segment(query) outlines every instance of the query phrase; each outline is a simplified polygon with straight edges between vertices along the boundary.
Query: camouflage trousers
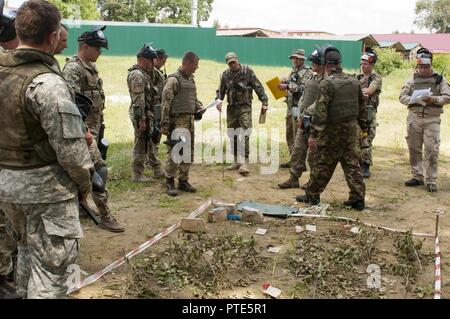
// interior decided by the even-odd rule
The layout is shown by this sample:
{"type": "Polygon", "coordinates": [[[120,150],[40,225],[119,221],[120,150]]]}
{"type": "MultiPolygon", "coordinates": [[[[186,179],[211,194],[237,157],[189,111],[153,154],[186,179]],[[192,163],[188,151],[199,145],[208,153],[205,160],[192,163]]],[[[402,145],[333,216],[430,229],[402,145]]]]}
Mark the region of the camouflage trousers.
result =
{"type": "Polygon", "coordinates": [[[289,114],[286,118],[286,140],[289,152],[289,153],[292,157],[294,147],[295,147],[296,138],[298,129],[297,130],[296,118],[289,114]]]}
{"type": "Polygon", "coordinates": [[[159,151],[159,144],[160,143],[156,144],[150,139],[146,162],[149,167],[153,168],[157,168],[161,166],[161,162],[158,157],[159,151]]]}
{"type": "Polygon", "coordinates": [[[154,155],[155,150],[155,146],[151,140],[150,134],[153,130],[153,119],[147,120],[148,127],[146,132],[140,132],[138,123],[131,115],[131,120],[134,128],[134,132],[135,140],[134,138],[133,156],[132,169],[134,174],[138,176],[143,175],[145,168],[145,163],[148,159],[151,164],[156,166],[156,162],[160,163],[154,155]]]}
{"type": "Polygon", "coordinates": [[[94,137],[95,140],[97,140],[100,132],[101,127],[104,121],[103,115],[103,111],[99,109],[100,110],[93,110],[86,120],[86,125],[88,126],[89,130],[94,137]]]}
{"type": "Polygon", "coordinates": [[[243,161],[245,156],[245,160],[247,163],[250,155],[250,140],[251,134],[243,134],[247,131],[252,128],[252,105],[233,105],[227,107],[227,127],[230,134],[230,129],[234,129],[235,131],[233,135],[229,134],[229,138],[231,142],[232,150],[234,157],[234,161],[235,163],[243,161]],[[242,134],[238,134],[237,128],[243,130],[242,134]],[[241,150],[244,152],[241,155],[241,150]]]}
{"type": "MultiPolygon", "coordinates": [[[[106,162],[103,159],[98,148],[96,140],[94,140],[90,147],[89,145],[89,150],[91,157],[91,159],[94,165],[95,170],[97,171],[102,168],[107,166],[106,162]]],[[[109,194],[107,190],[105,192],[101,193],[92,191],[91,195],[94,202],[97,207],[98,208],[99,208],[101,212],[107,206],[108,202],[109,194]]]]}
{"type": "Polygon", "coordinates": [[[377,126],[378,126],[376,118],[376,112],[374,112],[374,119],[372,123],[370,124],[368,132],[368,137],[364,141],[360,141],[361,153],[361,160],[362,162],[370,165],[371,166],[373,165],[372,150],[372,145],[376,135],[377,126]]]}
{"type": "Polygon", "coordinates": [[[11,238],[7,231],[7,225],[8,221],[6,219],[5,213],[0,209],[0,276],[5,276],[12,272],[13,268],[13,255],[16,250],[17,246],[16,241],[11,238]]]}
{"type": "Polygon", "coordinates": [[[69,275],[67,271],[68,266],[74,264],[79,252],[79,238],[83,237],[79,219],[78,199],[73,199],[68,201],[51,204],[24,205],[0,202],[0,208],[5,211],[13,229],[15,239],[17,239],[18,253],[16,273],[16,285],[17,293],[25,298],[34,299],[54,299],[65,298],[68,290],[67,281],[69,275]]]}
{"type": "Polygon", "coordinates": [[[303,173],[307,171],[306,161],[308,158],[308,163],[311,170],[314,166],[317,159],[317,152],[309,149],[308,142],[309,135],[302,130],[298,129],[295,140],[294,147],[292,151],[291,160],[291,167],[290,172],[294,177],[300,178],[303,173]]]}
{"type": "Polygon", "coordinates": [[[338,163],[340,163],[344,172],[348,186],[350,190],[349,200],[354,201],[365,200],[365,185],[360,165],[359,128],[357,121],[334,124],[328,124],[325,130],[319,133],[317,140],[318,145],[317,152],[317,160],[312,170],[310,180],[305,193],[310,196],[317,197],[323,192],[331,179],[333,175],[338,163]]]}
{"type": "Polygon", "coordinates": [[[410,111],[407,120],[407,140],[410,156],[410,161],[413,177],[428,184],[433,184],[437,183],[438,173],[438,164],[440,145],[440,127],[441,119],[439,115],[428,115],[422,116],[410,111]]]}
{"type": "MultiPolygon", "coordinates": [[[[173,132],[180,129],[184,129],[185,133],[187,133],[182,135],[186,138],[186,143],[185,148],[189,149],[190,144],[190,148],[191,156],[185,160],[179,160],[180,156],[187,156],[187,154],[172,154],[174,147],[168,146],[167,147],[167,155],[165,167],[166,177],[170,179],[172,178],[176,178],[178,173],[179,180],[184,181],[188,181],[190,169],[194,160],[194,147],[195,143],[194,128],[194,116],[189,114],[178,114],[180,115],[170,117],[169,137],[172,137],[173,132]]],[[[179,143],[175,147],[179,147],[181,145],[179,143]]]]}

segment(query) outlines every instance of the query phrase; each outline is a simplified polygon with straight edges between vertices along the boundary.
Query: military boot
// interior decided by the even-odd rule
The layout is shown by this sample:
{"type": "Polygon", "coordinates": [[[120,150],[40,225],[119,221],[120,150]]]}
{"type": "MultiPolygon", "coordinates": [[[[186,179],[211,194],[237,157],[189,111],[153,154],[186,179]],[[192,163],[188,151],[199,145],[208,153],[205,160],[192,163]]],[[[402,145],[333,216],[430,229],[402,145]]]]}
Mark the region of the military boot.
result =
{"type": "Polygon", "coordinates": [[[112,215],[107,204],[106,204],[99,207],[98,206],[100,215],[101,221],[99,225],[102,228],[108,231],[115,233],[121,233],[125,231],[124,227],[120,225],[117,221],[112,215]]]}
{"type": "Polygon", "coordinates": [[[135,182],[140,183],[144,183],[151,182],[151,179],[147,177],[140,173],[134,172],[133,171],[132,177],[132,181],[135,182]]]}
{"type": "Polygon", "coordinates": [[[21,296],[19,296],[14,288],[8,283],[7,278],[6,276],[0,276],[0,299],[10,299],[8,300],[17,299],[22,299],[21,296]]]}
{"type": "Polygon", "coordinates": [[[188,181],[185,181],[179,180],[178,190],[184,191],[190,193],[196,193],[197,191],[197,189],[191,185],[188,181]]]}
{"type": "Polygon", "coordinates": [[[423,186],[424,184],[424,182],[419,180],[415,178],[414,178],[410,180],[406,182],[405,181],[405,186],[410,187],[414,187],[423,186]]]}
{"type": "Polygon", "coordinates": [[[297,202],[306,203],[306,204],[315,205],[319,205],[320,203],[320,196],[302,195],[300,195],[296,197],[297,202]]]}
{"type": "Polygon", "coordinates": [[[363,177],[367,179],[371,177],[370,169],[370,165],[366,163],[362,163],[361,165],[363,177]]]}
{"type": "Polygon", "coordinates": [[[365,201],[363,200],[351,200],[344,202],[344,206],[352,207],[354,209],[359,211],[363,211],[365,208],[365,201]]]}
{"type": "Polygon", "coordinates": [[[244,176],[248,176],[250,173],[250,171],[246,164],[243,164],[239,169],[239,174],[243,175],[244,176]]]}
{"type": "Polygon", "coordinates": [[[165,177],[165,173],[163,169],[162,169],[160,165],[153,167],[154,175],[154,177],[157,178],[161,178],[165,177]]]}
{"type": "Polygon", "coordinates": [[[166,180],[167,194],[172,197],[174,197],[178,196],[178,191],[176,190],[174,178],[167,178],[166,180]]]}
{"type": "Polygon", "coordinates": [[[298,178],[292,174],[291,174],[289,179],[286,181],[277,185],[281,189],[296,189],[300,188],[299,179],[300,178],[298,178]]]}
{"type": "Polygon", "coordinates": [[[427,188],[428,192],[433,193],[437,193],[438,191],[437,185],[433,183],[431,183],[427,185],[427,188]]]}

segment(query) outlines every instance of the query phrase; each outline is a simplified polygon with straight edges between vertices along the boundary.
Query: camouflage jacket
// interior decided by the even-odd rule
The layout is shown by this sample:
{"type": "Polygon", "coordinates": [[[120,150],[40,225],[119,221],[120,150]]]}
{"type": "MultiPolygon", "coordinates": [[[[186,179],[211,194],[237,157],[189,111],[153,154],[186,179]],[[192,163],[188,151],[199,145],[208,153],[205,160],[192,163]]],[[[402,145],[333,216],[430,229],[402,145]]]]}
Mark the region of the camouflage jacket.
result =
{"type": "MultiPolygon", "coordinates": [[[[174,97],[178,94],[179,90],[179,83],[176,77],[171,76],[167,80],[163,90],[162,96],[161,115],[161,127],[169,129],[170,124],[171,112],[172,104],[174,97]]],[[[180,67],[177,72],[182,76],[186,77],[186,79],[193,79],[195,75],[191,75],[191,77],[187,77],[184,73],[180,67]]],[[[203,104],[197,99],[196,101],[195,110],[199,110],[202,108],[203,104]]]]}
{"type": "Polygon", "coordinates": [[[374,72],[368,77],[367,77],[363,74],[358,75],[357,77],[360,82],[363,89],[371,88],[375,89],[375,93],[371,95],[367,100],[366,98],[366,105],[371,105],[376,109],[378,108],[380,101],[379,97],[382,92],[382,77],[378,74],[374,72]]]}
{"type": "Polygon", "coordinates": [[[146,120],[153,117],[154,94],[153,86],[154,78],[153,80],[154,73],[149,73],[142,68],[138,65],[134,65],[133,67],[128,70],[129,71],[127,79],[128,87],[132,103],[130,107],[130,113],[133,119],[138,121],[141,120],[146,120]]]}
{"type": "MultiPolygon", "coordinates": [[[[319,91],[319,97],[316,103],[314,111],[310,135],[313,137],[317,137],[320,132],[326,130],[328,121],[328,108],[333,100],[333,88],[330,83],[327,79],[327,76],[320,82],[319,91]]],[[[358,121],[359,125],[363,131],[366,131],[368,126],[367,121],[367,114],[365,108],[365,100],[361,90],[358,97],[359,103],[359,110],[358,121]]],[[[336,69],[329,74],[335,77],[342,77],[344,74],[341,69],[336,69]]]]}
{"type": "Polygon", "coordinates": [[[47,73],[37,76],[29,86],[26,92],[26,99],[28,111],[41,123],[57,156],[58,164],[51,165],[43,168],[17,171],[3,169],[0,173],[0,200],[7,202],[25,205],[30,204],[47,204],[60,202],[75,198],[79,193],[86,194],[91,190],[90,172],[93,166],[82,128],[82,119],[74,103],[69,87],[62,77],[56,74],[47,73]]]}
{"type": "Polygon", "coordinates": [[[299,101],[303,93],[306,81],[313,76],[311,69],[305,65],[300,68],[293,68],[286,82],[288,85],[288,95],[286,101],[289,109],[293,107],[297,107],[299,101]]]}
{"type": "Polygon", "coordinates": [[[223,100],[227,95],[227,101],[229,106],[251,105],[253,98],[253,91],[255,91],[259,99],[264,105],[268,105],[268,99],[263,86],[256,76],[252,69],[245,65],[241,65],[240,69],[234,72],[228,69],[222,74],[217,96],[218,99],[223,100]]]}

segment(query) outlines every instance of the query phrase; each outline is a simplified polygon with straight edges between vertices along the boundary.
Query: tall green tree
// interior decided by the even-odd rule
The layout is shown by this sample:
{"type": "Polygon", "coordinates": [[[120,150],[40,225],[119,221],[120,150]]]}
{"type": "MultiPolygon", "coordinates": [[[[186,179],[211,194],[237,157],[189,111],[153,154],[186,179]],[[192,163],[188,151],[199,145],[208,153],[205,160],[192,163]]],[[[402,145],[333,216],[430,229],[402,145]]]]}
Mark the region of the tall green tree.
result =
{"type": "Polygon", "coordinates": [[[97,20],[100,16],[97,6],[97,0],[49,0],[50,3],[52,3],[58,7],[62,14],[63,18],[70,19],[93,20],[97,20]]]}
{"type": "Polygon", "coordinates": [[[426,28],[432,32],[442,33],[446,33],[450,32],[450,0],[419,0],[416,4],[415,12],[417,16],[414,23],[420,27],[426,28]]]}

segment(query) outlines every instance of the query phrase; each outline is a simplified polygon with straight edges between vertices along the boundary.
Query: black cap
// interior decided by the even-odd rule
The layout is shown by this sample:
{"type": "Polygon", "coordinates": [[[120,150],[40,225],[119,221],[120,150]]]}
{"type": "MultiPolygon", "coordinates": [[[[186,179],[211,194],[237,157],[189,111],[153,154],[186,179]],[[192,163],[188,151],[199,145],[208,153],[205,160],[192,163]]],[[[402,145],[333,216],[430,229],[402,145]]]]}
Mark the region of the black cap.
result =
{"type": "Polygon", "coordinates": [[[106,24],[105,26],[101,26],[93,28],[91,31],[85,32],[80,36],[78,38],[78,42],[82,42],[85,43],[90,46],[95,47],[102,47],[108,49],[108,41],[106,37],[103,32],[106,28],[106,24]]]}
{"type": "Polygon", "coordinates": [[[319,49],[319,51],[322,56],[322,63],[324,64],[328,64],[337,65],[342,63],[342,57],[338,49],[335,47],[331,45],[325,45],[319,49]]]}
{"type": "Polygon", "coordinates": [[[156,52],[157,57],[162,59],[163,58],[167,58],[168,56],[165,50],[163,49],[157,49],[156,52]]]}
{"type": "Polygon", "coordinates": [[[157,57],[157,52],[151,45],[151,43],[146,43],[140,50],[137,55],[138,58],[142,57],[143,58],[149,59],[153,59],[157,57]]]}
{"type": "Polygon", "coordinates": [[[319,50],[320,49],[316,49],[309,55],[307,60],[313,63],[318,65],[322,65],[322,56],[319,50]]]}
{"type": "Polygon", "coordinates": [[[0,0],[0,40],[1,42],[5,42],[10,41],[16,38],[15,22],[16,16],[16,12],[13,11],[3,7],[5,6],[4,0],[0,0]]]}

